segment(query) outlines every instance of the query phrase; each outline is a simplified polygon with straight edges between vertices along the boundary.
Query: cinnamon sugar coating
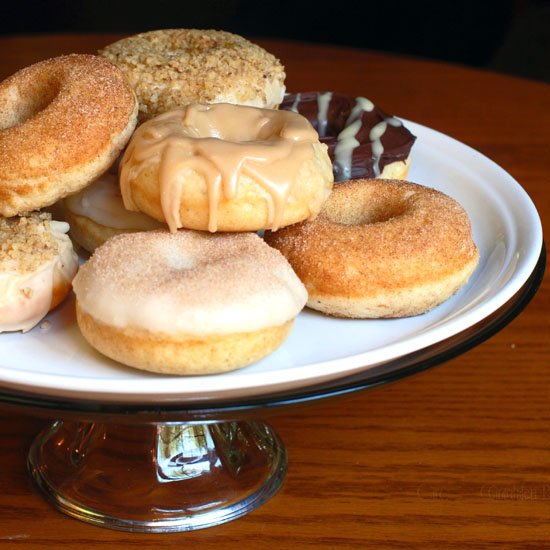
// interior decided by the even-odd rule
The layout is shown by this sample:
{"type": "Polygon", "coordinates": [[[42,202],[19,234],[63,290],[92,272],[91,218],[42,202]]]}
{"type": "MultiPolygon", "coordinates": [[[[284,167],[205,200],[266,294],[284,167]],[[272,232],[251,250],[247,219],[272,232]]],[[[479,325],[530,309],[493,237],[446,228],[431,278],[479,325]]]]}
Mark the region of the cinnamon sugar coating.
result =
{"type": "Polygon", "coordinates": [[[110,62],[99,56],[72,54],[43,61],[22,69],[0,84],[0,215],[11,216],[48,206],[61,198],[84,187],[108,168],[114,161],[130,137],[137,121],[137,102],[133,92],[122,73],[110,62]]]}
{"type": "Polygon", "coordinates": [[[99,53],[115,63],[125,74],[134,88],[139,100],[141,118],[147,118],[192,103],[235,103],[274,108],[283,100],[285,75],[283,66],[273,55],[242,37],[225,31],[189,29],[168,29],[137,34],[104,47],[99,53]]]}
{"type": "Polygon", "coordinates": [[[265,235],[266,242],[283,253],[307,288],[309,295],[308,306],[335,316],[365,318],[410,316],[428,311],[448,298],[464,285],[478,263],[479,253],[472,239],[470,221],[464,209],[452,198],[434,189],[411,183],[395,180],[366,180],[358,179],[341,183],[335,188],[315,221],[297,224],[265,235]]]}

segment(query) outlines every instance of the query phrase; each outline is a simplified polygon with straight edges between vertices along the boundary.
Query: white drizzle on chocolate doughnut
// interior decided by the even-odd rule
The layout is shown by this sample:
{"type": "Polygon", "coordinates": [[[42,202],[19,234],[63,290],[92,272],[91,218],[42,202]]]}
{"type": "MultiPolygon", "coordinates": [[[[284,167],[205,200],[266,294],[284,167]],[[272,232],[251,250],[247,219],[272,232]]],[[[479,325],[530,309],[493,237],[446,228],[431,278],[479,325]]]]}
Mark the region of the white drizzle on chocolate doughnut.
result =
{"type": "Polygon", "coordinates": [[[330,101],[332,98],[332,92],[326,92],[319,95],[317,99],[318,107],[318,113],[317,117],[318,123],[318,131],[319,135],[323,137],[326,135],[326,131],[328,122],[328,109],[330,101]]]}
{"type": "MultiPolygon", "coordinates": [[[[384,147],[381,141],[382,136],[386,131],[388,124],[395,127],[398,127],[402,125],[401,121],[394,117],[389,117],[372,128],[369,134],[370,139],[373,145],[374,163],[374,168],[375,176],[377,177],[381,174],[380,165],[380,160],[384,151],[384,147]]],[[[349,164],[343,168],[351,173],[351,158],[349,164]]]]}
{"type": "Polygon", "coordinates": [[[405,163],[415,139],[397,118],[387,114],[376,106],[369,99],[362,97],[353,97],[331,92],[306,92],[294,94],[287,94],[280,108],[293,111],[306,116],[319,133],[320,140],[329,146],[329,153],[333,161],[335,180],[338,181],[366,176],[377,177],[381,176],[385,165],[401,160],[405,163]]]}

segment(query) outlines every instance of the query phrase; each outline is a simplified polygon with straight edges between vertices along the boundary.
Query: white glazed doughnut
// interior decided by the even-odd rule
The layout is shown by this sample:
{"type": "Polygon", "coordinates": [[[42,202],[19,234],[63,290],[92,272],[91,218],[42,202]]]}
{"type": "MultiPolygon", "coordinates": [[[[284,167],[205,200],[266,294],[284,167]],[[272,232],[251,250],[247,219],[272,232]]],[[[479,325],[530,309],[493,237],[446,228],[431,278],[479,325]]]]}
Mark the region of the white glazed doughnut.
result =
{"type": "Polygon", "coordinates": [[[75,278],[73,285],[77,298],[77,319],[84,337],[100,352],[120,362],[140,369],[177,374],[200,374],[230,370],[244,366],[260,359],[278,347],[288,335],[294,319],[307,301],[306,291],[282,255],[265,244],[261,238],[252,233],[213,234],[183,230],[178,232],[158,231],[117,235],[97,249],[75,278]]]}
{"type": "Polygon", "coordinates": [[[167,226],[140,212],[133,212],[125,209],[120,192],[117,175],[110,173],[106,173],[81,191],[63,199],[63,209],[65,218],[70,226],[70,235],[73,241],[89,252],[92,252],[113,236],[121,233],[153,230],[167,226]]]}

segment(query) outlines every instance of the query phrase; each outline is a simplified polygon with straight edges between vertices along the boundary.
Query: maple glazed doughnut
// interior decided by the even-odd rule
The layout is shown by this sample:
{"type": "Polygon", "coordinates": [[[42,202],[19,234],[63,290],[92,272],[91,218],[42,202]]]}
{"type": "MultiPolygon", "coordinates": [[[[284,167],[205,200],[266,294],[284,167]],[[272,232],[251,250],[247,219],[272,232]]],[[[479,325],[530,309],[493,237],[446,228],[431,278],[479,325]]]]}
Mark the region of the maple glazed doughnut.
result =
{"type": "Polygon", "coordinates": [[[78,258],[73,250],[71,241],[67,235],[68,225],[64,222],[52,221],[50,215],[45,213],[33,213],[27,216],[8,218],[0,218],[0,332],[17,331],[28,331],[40,322],[45,315],[65,298],[71,289],[71,281],[78,268],[78,258]]]}
{"type": "Polygon", "coordinates": [[[172,374],[203,374],[232,370],[255,362],[273,351],[286,339],[295,318],[308,299],[305,289],[282,255],[253,233],[217,234],[182,230],[175,233],[160,231],[122,234],[114,237],[97,249],[88,262],[82,266],[73,283],[77,299],[77,321],[84,337],[100,352],[124,364],[141,369],[172,374]]]}
{"type": "Polygon", "coordinates": [[[98,52],[120,67],[134,88],[140,103],[140,119],[147,119],[167,111],[193,103],[232,103],[267,108],[276,108],[283,100],[285,72],[279,60],[259,46],[238,35],[223,31],[191,29],[166,29],[147,32],[128,37],[107,46],[98,52]]]}
{"type": "Polygon", "coordinates": [[[90,185],[77,193],[66,197],[63,201],[63,211],[65,219],[70,224],[70,236],[73,241],[89,252],[92,252],[114,235],[127,232],[147,231],[167,226],[140,212],[133,212],[125,209],[123,203],[117,176],[107,172],[90,185]]]}
{"type": "Polygon", "coordinates": [[[306,287],[309,297],[307,306],[334,316],[355,318],[406,317],[426,312],[450,297],[465,284],[477,265],[480,255],[472,239],[469,219],[463,208],[452,198],[434,189],[403,181],[375,179],[355,179],[337,185],[316,220],[291,226],[265,236],[267,243],[282,252],[306,287]]]}
{"type": "Polygon", "coordinates": [[[305,92],[294,94],[286,94],[280,108],[297,112],[305,116],[319,132],[321,142],[327,144],[330,157],[333,162],[335,181],[363,178],[407,179],[410,163],[410,152],[416,138],[405,128],[400,120],[386,113],[368,99],[330,92],[305,92]]]}
{"type": "Polygon", "coordinates": [[[332,167],[325,146],[319,142],[317,133],[305,118],[293,112],[225,104],[195,104],[157,116],[138,127],[127,147],[120,164],[120,186],[125,207],[129,210],[141,211],[158,220],[167,223],[172,232],[181,227],[212,231],[255,231],[270,228],[274,229],[315,217],[331,190],[333,181],[332,167]]]}
{"type": "Polygon", "coordinates": [[[42,61],[19,71],[0,84],[0,214],[7,217],[38,209],[52,204],[59,199],[84,187],[105,171],[113,163],[130,137],[137,121],[137,105],[135,96],[120,70],[108,61],[98,56],[72,54],[42,61]]]}

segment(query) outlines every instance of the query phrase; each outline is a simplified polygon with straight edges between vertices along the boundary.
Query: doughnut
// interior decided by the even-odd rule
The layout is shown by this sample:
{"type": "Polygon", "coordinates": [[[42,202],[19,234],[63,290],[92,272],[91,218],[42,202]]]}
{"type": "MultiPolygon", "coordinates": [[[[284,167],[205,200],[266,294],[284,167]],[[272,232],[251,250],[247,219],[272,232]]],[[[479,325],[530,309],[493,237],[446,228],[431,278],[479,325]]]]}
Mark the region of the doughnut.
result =
{"type": "Polygon", "coordinates": [[[135,96],[119,69],[100,56],[72,54],[42,61],[21,70],[0,83],[0,215],[9,217],[51,205],[59,199],[84,187],[109,168],[129,139],[137,121],[137,105],[135,96]]]}
{"type": "Polygon", "coordinates": [[[139,100],[141,120],[193,103],[232,103],[267,108],[276,108],[283,100],[285,72],[279,60],[259,46],[252,43],[242,37],[225,31],[189,29],[168,29],[147,32],[128,37],[107,46],[98,52],[119,67],[125,74],[134,88],[139,100]]]}
{"type": "Polygon", "coordinates": [[[32,213],[26,216],[7,218],[0,218],[0,332],[19,331],[26,332],[38,324],[48,312],[57,306],[67,295],[71,288],[71,281],[78,268],[78,259],[72,247],[72,243],[67,235],[68,225],[64,222],[53,221],[48,213],[32,213]]]}
{"type": "Polygon", "coordinates": [[[356,179],[338,184],[324,206],[320,214],[313,222],[297,224],[265,235],[266,242],[283,253],[308,290],[309,298],[307,304],[310,308],[338,317],[363,318],[390,318],[412,316],[427,312],[450,297],[465,284],[477,265],[479,253],[472,239],[469,218],[463,208],[452,198],[434,189],[404,181],[375,179],[356,179]]]}
{"type": "Polygon", "coordinates": [[[365,178],[407,179],[410,162],[410,152],[416,138],[405,128],[400,120],[388,114],[364,97],[356,97],[330,92],[307,92],[294,94],[286,94],[280,108],[297,112],[305,116],[319,132],[321,142],[327,144],[330,157],[333,162],[334,177],[336,182],[350,179],[365,178]]]}
{"type": "Polygon", "coordinates": [[[120,163],[120,186],[125,207],[129,210],[140,211],[168,225],[172,232],[181,227],[198,230],[239,232],[281,227],[316,216],[332,187],[333,177],[326,146],[319,142],[317,133],[305,118],[293,112],[225,104],[194,104],[158,116],[142,124],[133,135],[120,163]]]}
{"type": "Polygon", "coordinates": [[[107,172],[93,183],[77,193],[66,197],[63,201],[63,210],[65,219],[70,225],[70,236],[73,241],[90,253],[113,236],[120,233],[153,230],[166,226],[156,220],[142,213],[129,211],[124,208],[117,175],[107,172]]]}
{"type": "Polygon", "coordinates": [[[256,233],[214,234],[183,230],[174,233],[157,231],[117,235],[98,248],[80,270],[72,284],[76,294],[77,322],[85,339],[102,354],[131,367],[168,374],[203,374],[227,371],[242,367],[259,360],[279,347],[290,332],[294,319],[305,304],[307,297],[305,289],[281,254],[268,246],[256,233]]]}

